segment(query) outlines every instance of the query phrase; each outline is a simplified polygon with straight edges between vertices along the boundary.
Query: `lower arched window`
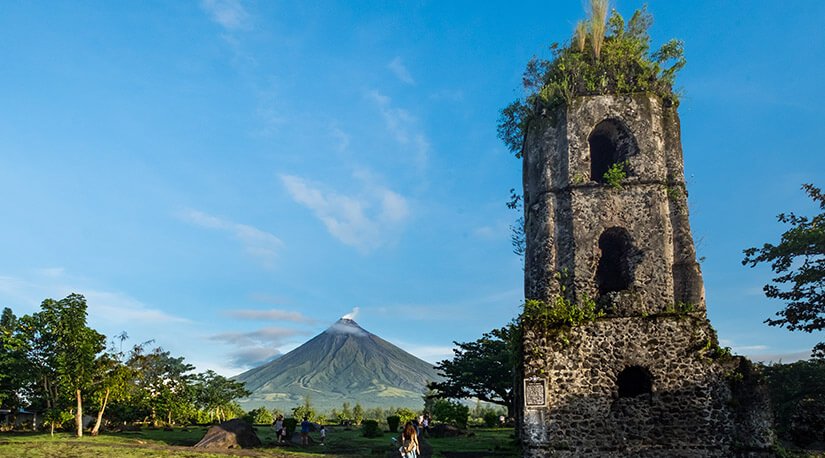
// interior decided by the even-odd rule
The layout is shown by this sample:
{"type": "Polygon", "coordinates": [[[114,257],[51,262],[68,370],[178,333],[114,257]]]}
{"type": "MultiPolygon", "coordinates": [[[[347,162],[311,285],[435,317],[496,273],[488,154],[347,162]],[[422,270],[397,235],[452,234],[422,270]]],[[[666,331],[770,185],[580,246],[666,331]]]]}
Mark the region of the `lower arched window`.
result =
{"type": "Polygon", "coordinates": [[[650,373],[646,368],[639,366],[631,366],[626,368],[618,374],[617,379],[619,397],[632,397],[652,393],[652,378],[650,373]]]}

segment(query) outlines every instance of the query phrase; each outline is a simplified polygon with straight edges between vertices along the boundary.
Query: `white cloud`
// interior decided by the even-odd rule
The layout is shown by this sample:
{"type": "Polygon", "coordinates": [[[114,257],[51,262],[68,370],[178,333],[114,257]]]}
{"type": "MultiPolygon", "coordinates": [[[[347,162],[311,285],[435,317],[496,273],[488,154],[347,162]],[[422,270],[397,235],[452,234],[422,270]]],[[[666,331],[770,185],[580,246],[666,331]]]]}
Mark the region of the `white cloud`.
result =
{"type": "MultiPolygon", "coordinates": [[[[293,199],[311,210],[322,221],[329,232],[342,243],[367,251],[377,248],[387,242],[391,232],[399,228],[409,215],[409,207],[404,197],[382,186],[366,183],[363,192],[356,196],[346,195],[325,189],[300,177],[281,174],[280,179],[293,199]]],[[[356,178],[364,178],[356,174],[356,178]]]]}
{"type": "Polygon", "coordinates": [[[242,319],[255,320],[288,321],[300,323],[316,323],[314,319],[307,317],[299,312],[274,309],[264,310],[244,309],[227,311],[226,314],[233,317],[242,319]]]}
{"type": "Polygon", "coordinates": [[[268,327],[248,332],[230,332],[213,335],[208,339],[220,342],[233,346],[235,350],[229,351],[230,363],[235,367],[243,368],[262,364],[281,354],[279,348],[287,342],[291,337],[305,333],[296,330],[276,327],[268,327]]]}
{"type": "Polygon", "coordinates": [[[190,322],[190,320],[168,314],[160,310],[147,306],[140,301],[127,295],[117,292],[90,290],[85,290],[83,293],[87,300],[90,316],[94,316],[96,320],[105,322],[109,324],[116,325],[143,323],[159,324],[164,323],[183,323],[190,322]]]}
{"type": "Polygon", "coordinates": [[[293,329],[274,327],[267,327],[256,330],[247,332],[230,332],[217,334],[210,337],[211,340],[219,341],[232,344],[241,345],[248,345],[267,344],[274,347],[280,346],[287,339],[294,336],[303,334],[304,333],[293,329]]]}
{"type": "Polygon", "coordinates": [[[250,347],[231,352],[229,361],[232,366],[238,368],[248,368],[260,366],[269,362],[281,355],[281,352],[276,349],[265,347],[250,347]]]}
{"type": "Polygon", "coordinates": [[[454,357],[453,346],[428,346],[424,345],[408,344],[404,342],[398,342],[397,345],[409,353],[425,361],[432,363],[438,362],[444,360],[450,360],[454,357]]]}
{"type": "Polygon", "coordinates": [[[367,92],[367,97],[375,103],[378,107],[384,120],[387,130],[399,144],[410,150],[412,158],[418,167],[423,169],[426,165],[428,160],[430,148],[430,142],[418,125],[418,120],[406,110],[394,107],[390,98],[375,90],[367,92]]]}
{"type": "Polygon", "coordinates": [[[248,254],[261,260],[265,266],[271,266],[283,244],[277,236],[249,225],[241,224],[226,220],[192,209],[187,209],[179,214],[180,218],[192,224],[205,228],[221,230],[229,233],[244,245],[245,250],[248,254]]]}
{"type": "Polygon", "coordinates": [[[349,146],[350,142],[350,136],[340,128],[333,126],[330,130],[330,134],[336,141],[336,148],[339,152],[343,152],[347,150],[349,146]]]}
{"type": "Polygon", "coordinates": [[[406,84],[413,85],[415,84],[415,81],[406,67],[399,56],[396,56],[392,61],[388,63],[387,67],[400,81],[406,84]]]}
{"type": "Polygon", "coordinates": [[[200,5],[209,15],[212,20],[228,31],[243,29],[249,27],[250,16],[239,0],[203,0],[200,5]]]}

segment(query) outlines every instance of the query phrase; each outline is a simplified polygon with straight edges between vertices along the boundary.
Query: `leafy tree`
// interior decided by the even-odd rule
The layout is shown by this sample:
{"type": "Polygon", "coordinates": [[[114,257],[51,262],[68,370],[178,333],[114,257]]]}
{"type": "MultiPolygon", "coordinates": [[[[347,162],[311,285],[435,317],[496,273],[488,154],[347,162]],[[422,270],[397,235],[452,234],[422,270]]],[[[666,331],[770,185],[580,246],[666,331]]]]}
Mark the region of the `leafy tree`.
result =
{"type": "Polygon", "coordinates": [[[517,328],[513,322],[506,326],[484,334],[478,341],[464,343],[454,342],[459,348],[453,350],[455,357],[451,360],[442,360],[436,367],[446,380],[442,382],[431,382],[427,387],[438,392],[432,397],[441,399],[450,398],[459,399],[474,398],[507,407],[509,417],[513,415],[513,387],[517,328]]]}
{"type": "MultiPolygon", "coordinates": [[[[97,366],[97,371],[95,379],[95,390],[93,395],[98,404],[98,411],[95,424],[91,431],[92,436],[98,435],[106,409],[111,401],[117,402],[127,400],[131,393],[130,388],[135,378],[135,372],[124,363],[122,351],[115,352],[113,348],[112,350],[99,356],[96,362],[97,366]]],[[[125,333],[120,336],[122,342],[125,338],[125,333]]]]}
{"type": "Polygon", "coordinates": [[[149,412],[154,426],[159,425],[159,414],[165,414],[167,424],[173,424],[175,418],[182,417],[186,410],[194,404],[194,394],[191,384],[193,366],[184,362],[184,357],[172,357],[168,351],[164,351],[160,348],[155,348],[151,353],[144,353],[141,346],[135,346],[126,365],[135,370],[135,396],[133,402],[143,404],[149,412]]]}
{"type": "Polygon", "coordinates": [[[244,417],[244,418],[249,424],[270,425],[274,422],[274,418],[272,412],[264,407],[259,407],[248,412],[244,417]]]}
{"type": "Polygon", "coordinates": [[[76,402],[75,419],[77,436],[81,437],[83,433],[83,406],[82,399],[84,391],[90,390],[95,370],[95,358],[104,348],[105,336],[90,328],[86,325],[87,313],[87,306],[85,298],[79,294],[71,294],[58,302],[47,298],[40,307],[48,320],[55,320],[50,323],[56,338],[56,367],[59,380],[74,395],[76,402]]]}
{"type": "Polygon", "coordinates": [[[95,369],[95,356],[104,349],[105,337],[86,325],[87,307],[85,298],[77,293],[60,300],[47,299],[42,302],[40,312],[19,318],[16,334],[25,364],[20,375],[26,379],[21,391],[36,410],[43,410],[53,432],[55,426],[61,423],[67,411],[74,410],[77,437],[82,435],[83,396],[90,391],[95,369]]]}
{"type": "Polygon", "coordinates": [[[809,361],[799,361],[789,364],[775,364],[763,367],[763,372],[766,378],[772,406],[775,417],[775,424],[780,437],[793,440],[800,445],[806,445],[818,434],[825,434],[821,424],[816,428],[816,419],[821,423],[825,416],[825,359],[813,359],[809,361]],[[817,414],[813,415],[806,415],[812,406],[817,414]]]}
{"type": "Polygon", "coordinates": [[[403,425],[417,417],[417,415],[412,409],[402,407],[395,410],[395,415],[400,418],[400,424],[403,425]]]}
{"type": "Polygon", "coordinates": [[[0,320],[0,406],[8,408],[12,412],[16,412],[20,404],[19,393],[23,385],[27,367],[25,360],[24,345],[19,336],[17,318],[10,308],[4,308],[0,320]]]}
{"type": "Polygon", "coordinates": [[[302,419],[306,417],[309,421],[313,421],[316,416],[316,412],[314,408],[311,404],[310,397],[305,394],[303,404],[299,406],[292,409],[293,417],[297,419],[302,419]]]}
{"type": "Polygon", "coordinates": [[[353,421],[356,425],[361,424],[364,418],[364,410],[360,403],[356,402],[355,406],[353,407],[352,414],[352,419],[353,421]]]}
{"type": "Polygon", "coordinates": [[[244,388],[244,383],[228,379],[210,370],[203,373],[197,374],[194,378],[194,386],[195,398],[199,406],[208,412],[211,422],[213,417],[224,422],[227,418],[228,408],[235,399],[241,398],[249,396],[250,392],[244,388]]]}
{"type": "MultiPolygon", "coordinates": [[[[778,244],[765,243],[761,248],[749,248],[744,251],[745,257],[742,263],[751,267],[761,263],[769,263],[773,272],[779,275],[763,288],[767,297],[787,302],[785,308],[776,313],[779,318],[764,321],[771,326],[787,327],[791,331],[800,330],[806,332],[822,331],[825,327],[825,198],[820,189],[811,184],[805,184],[801,187],[822,211],[813,217],[799,216],[793,213],[777,215],[779,222],[790,226],[782,235],[778,244]]],[[[813,348],[813,357],[825,357],[825,342],[821,342],[813,348]]]]}

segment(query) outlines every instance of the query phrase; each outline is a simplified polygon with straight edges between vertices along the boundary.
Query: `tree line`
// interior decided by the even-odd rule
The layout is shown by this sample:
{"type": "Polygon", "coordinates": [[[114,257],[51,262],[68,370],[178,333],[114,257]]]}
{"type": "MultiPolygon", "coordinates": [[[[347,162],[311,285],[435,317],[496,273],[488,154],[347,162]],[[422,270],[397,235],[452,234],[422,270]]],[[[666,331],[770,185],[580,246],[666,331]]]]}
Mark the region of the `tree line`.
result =
{"type": "Polygon", "coordinates": [[[71,294],[61,300],[45,299],[37,313],[17,317],[10,308],[4,308],[0,320],[0,407],[10,410],[11,422],[20,408],[38,412],[53,433],[55,428],[73,419],[77,437],[84,435],[84,413],[94,414],[95,420],[90,434],[97,435],[104,423],[119,423],[150,422],[155,426],[185,422],[206,422],[232,418],[243,412],[234,400],[249,395],[242,383],[230,380],[212,371],[193,373],[194,366],[158,347],[151,348],[152,341],[141,343],[124,352],[121,347],[128,337],[125,332],[115,337],[107,348],[105,336],[87,325],[87,300],[81,294],[71,294]]]}

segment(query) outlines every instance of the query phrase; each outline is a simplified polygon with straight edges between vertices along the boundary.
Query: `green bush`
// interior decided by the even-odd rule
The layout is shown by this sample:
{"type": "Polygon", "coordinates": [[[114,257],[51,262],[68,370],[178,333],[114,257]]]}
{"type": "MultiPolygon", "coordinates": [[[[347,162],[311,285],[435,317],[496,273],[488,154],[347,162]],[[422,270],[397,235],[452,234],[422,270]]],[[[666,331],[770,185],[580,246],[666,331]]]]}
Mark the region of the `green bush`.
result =
{"type": "Polygon", "coordinates": [[[274,422],[274,418],[271,411],[263,407],[251,410],[242,417],[247,422],[251,424],[257,424],[259,425],[264,424],[269,425],[274,422]]]}
{"type": "Polygon", "coordinates": [[[294,418],[286,418],[284,421],[284,428],[286,429],[287,433],[287,437],[290,438],[293,434],[295,431],[296,427],[298,424],[298,420],[294,418]]]}
{"type": "Polygon", "coordinates": [[[373,438],[382,436],[383,432],[380,430],[378,421],[374,420],[364,420],[362,423],[362,433],[364,437],[373,438]]]}
{"type": "Polygon", "coordinates": [[[397,432],[399,428],[399,426],[401,422],[401,417],[397,415],[391,415],[386,418],[388,426],[389,431],[392,432],[397,432]]]}
{"type": "Polygon", "coordinates": [[[452,424],[460,428],[466,428],[469,416],[469,407],[457,402],[443,399],[439,399],[434,403],[432,413],[433,419],[440,422],[452,424]]]}
{"type": "Polygon", "coordinates": [[[417,417],[417,414],[409,408],[398,408],[395,413],[400,417],[400,424],[403,425],[417,417]]]}
{"type": "Polygon", "coordinates": [[[499,419],[499,415],[495,412],[491,410],[489,410],[484,413],[483,417],[484,425],[489,428],[494,427],[498,424],[499,419]]]}

